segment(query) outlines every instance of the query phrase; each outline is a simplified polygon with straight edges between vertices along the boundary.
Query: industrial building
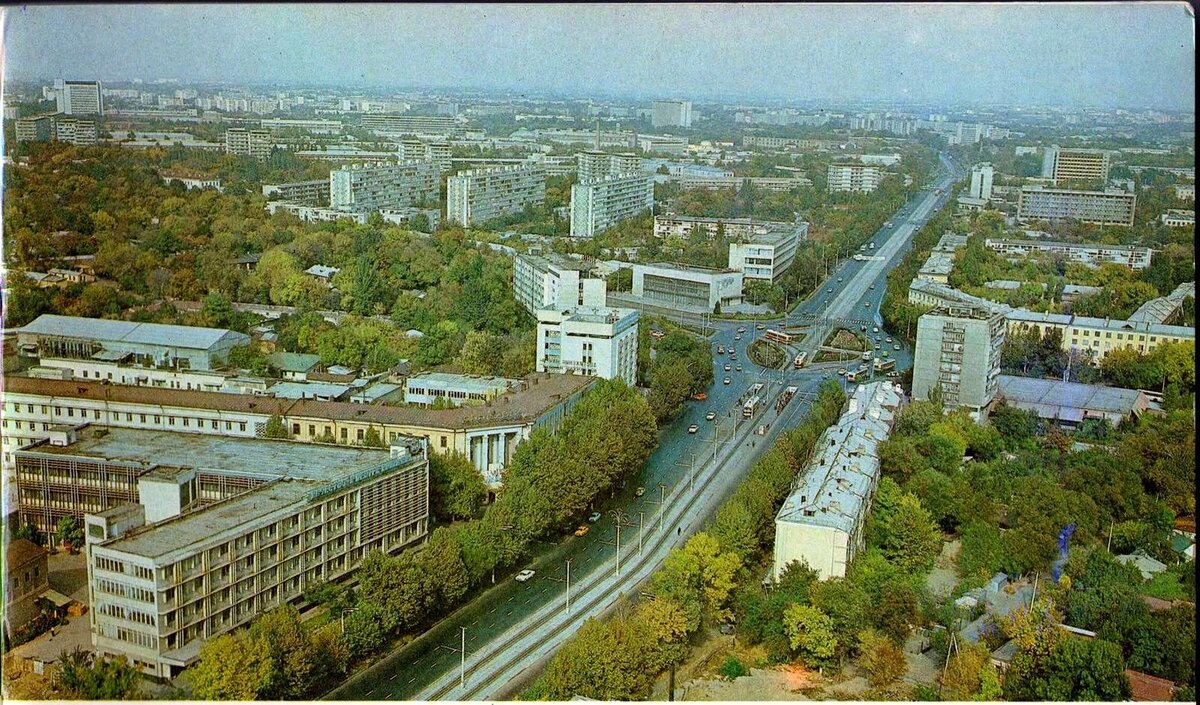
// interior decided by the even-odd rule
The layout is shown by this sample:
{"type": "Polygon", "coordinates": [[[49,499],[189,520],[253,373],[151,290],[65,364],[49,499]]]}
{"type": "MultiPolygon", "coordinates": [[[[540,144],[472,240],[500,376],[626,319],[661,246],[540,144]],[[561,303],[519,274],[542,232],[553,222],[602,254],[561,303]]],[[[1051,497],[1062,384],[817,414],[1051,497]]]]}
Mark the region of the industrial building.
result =
{"type": "Polygon", "coordinates": [[[536,371],[569,375],[587,375],[608,379],[621,379],[631,386],[636,385],[639,312],[632,309],[614,308],[572,307],[563,309],[542,308],[538,311],[536,371]]]}
{"type": "Polygon", "coordinates": [[[656,263],[652,264],[633,264],[632,295],[653,303],[696,312],[710,313],[719,305],[723,308],[742,303],[744,273],[731,269],[716,269],[678,264],[656,263]]]}
{"type": "Polygon", "coordinates": [[[1036,413],[1040,418],[1071,429],[1088,420],[1104,420],[1114,425],[1126,420],[1138,417],[1149,410],[1157,410],[1158,406],[1150,400],[1144,391],[1070,382],[1052,379],[1038,379],[1006,375],[999,375],[997,400],[1003,399],[1008,405],[1036,413]]]}
{"type": "Polygon", "coordinates": [[[921,316],[918,323],[914,360],[912,393],[915,400],[926,401],[935,387],[940,387],[944,405],[948,408],[964,407],[976,414],[990,403],[996,394],[1001,354],[1005,339],[1006,327],[1004,314],[993,307],[948,305],[921,316]]]}
{"type": "Polygon", "coordinates": [[[541,308],[565,309],[574,306],[581,306],[602,308],[606,306],[606,283],[604,279],[585,276],[586,269],[582,264],[564,256],[553,254],[542,256],[522,253],[514,256],[514,297],[528,311],[535,314],[541,308]]]}
{"type": "Polygon", "coordinates": [[[447,179],[447,219],[468,227],[483,223],[505,215],[519,213],[529,207],[543,205],[545,201],[546,172],[539,166],[527,164],[464,171],[447,179]]]}
{"type": "Polygon", "coordinates": [[[590,237],[622,221],[652,209],[654,202],[654,184],[652,175],[638,173],[624,176],[612,176],[572,185],[570,209],[570,236],[575,237],[590,237]]]}
{"type": "Polygon", "coordinates": [[[864,545],[865,526],[880,475],[879,444],[887,440],[903,397],[899,387],[885,381],[858,386],[848,401],[846,409],[836,423],[824,431],[816,444],[813,456],[802,470],[777,515],[772,578],[778,582],[789,564],[799,561],[814,569],[821,580],[845,576],[848,566],[864,545]]]}

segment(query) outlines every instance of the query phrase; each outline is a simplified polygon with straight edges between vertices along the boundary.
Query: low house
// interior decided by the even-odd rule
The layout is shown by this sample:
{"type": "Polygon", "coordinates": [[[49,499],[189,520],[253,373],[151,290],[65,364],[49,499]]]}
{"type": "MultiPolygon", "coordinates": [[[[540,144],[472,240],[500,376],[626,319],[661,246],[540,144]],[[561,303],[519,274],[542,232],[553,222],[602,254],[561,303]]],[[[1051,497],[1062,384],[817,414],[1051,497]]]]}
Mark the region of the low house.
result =
{"type": "Polygon", "coordinates": [[[277,372],[283,379],[291,381],[306,381],[309,374],[320,365],[320,355],[286,352],[275,352],[267,356],[268,365],[277,372]]]}
{"type": "Polygon", "coordinates": [[[1175,685],[1172,681],[1130,669],[1126,669],[1125,673],[1129,680],[1131,688],[1131,699],[1136,702],[1167,702],[1173,699],[1175,685]]]}
{"type": "Polygon", "coordinates": [[[304,273],[327,282],[330,282],[333,276],[341,270],[338,268],[319,264],[315,264],[304,271],[304,273]]]}
{"type": "Polygon", "coordinates": [[[1165,564],[1151,557],[1139,550],[1134,553],[1117,556],[1116,560],[1124,564],[1131,564],[1138,568],[1144,580],[1150,580],[1154,575],[1165,571],[1167,567],[1165,564]]]}

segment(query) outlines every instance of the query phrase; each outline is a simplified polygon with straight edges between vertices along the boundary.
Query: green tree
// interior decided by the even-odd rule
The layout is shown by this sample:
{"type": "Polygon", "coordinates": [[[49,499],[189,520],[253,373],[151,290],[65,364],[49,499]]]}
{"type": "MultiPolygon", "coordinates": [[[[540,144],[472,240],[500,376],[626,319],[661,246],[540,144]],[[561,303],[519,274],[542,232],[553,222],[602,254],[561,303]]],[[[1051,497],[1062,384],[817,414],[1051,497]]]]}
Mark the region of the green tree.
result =
{"type": "Polygon", "coordinates": [[[503,339],[485,332],[471,331],[466,334],[465,341],[459,354],[459,365],[467,374],[492,375],[498,374],[504,353],[503,339]]]}
{"type": "Polygon", "coordinates": [[[129,699],[135,695],[139,679],[138,674],[125,657],[106,659],[85,651],[79,646],[70,652],[64,651],[60,653],[60,667],[55,677],[56,684],[74,698],[92,700],[118,700],[129,699]]]}
{"type": "Polygon", "coordinates": [[[432,454],[430,460],[430,479],[431,509],[439,520],[467,519],[476,518],[486,497],[486,489],[481,475],[464,454],[455,452],[444,454],[432,454]]]}
{"type": "Polygon", "coordinates": [[[362,602],[344,617],[344,631],[340,638],[351,660],[367,657],[379,651],[386,643],[386,634],[383,627],[384,616],[379,606],[369,602],[362,602]]]}
{"type": "Polygon", "coordinates": [[[684,360],[677,359],[665,364],[655,364],[651,373],[649,403],[656,418],[661,421],[672,417],[681,409],[689,396],[692,383],[692,377],[684,360]]]}
{"type": "Polygon", "coordinates": [[[995,667],[991,663],[990,654],[984,645],[959,642],[957,650],[949,656],[941,681],[943,700],[959,701],[972,700],[995,700],[999,698],[998,681],[995,667]]]}
{"type": "Polygon", "coordinates": [[[931,567],[941,548],[942,538],[936,524],[917,498],[909,493],[903,493],[894,510],[881,519],[883,535],[882,545],[885,555],[903,569],[916,573],[923,573],[931,567]]]}
{"type": "Polygon", "coordinates": [[[271,699],[288,700],[306,699],[324,687],[328,678],[335,674],[330,654],[322,651],[310,632],[301,624],[299,613],[293,605],[272,610],[256,618],[249,627],[249,639],[270,656],[273,666],[263,697],[271,699]]]}
{"type": "Polygon", "coordinates": [[[728,617],[730,613],[726,606],[734,585],[734,577],[741,565],[741,561],[736,554],[729,552],[721,553],[719,542],[704,531],[694,535],[681,547],[668,554],[663,566],[651,579],[651,588],[655,594],[674,601],[687,611],[689,618],[689,631],[693,631],[705,620],[720,621],[728,617]]]}
{"type": "Polygon", "coordinates": [[[870,682],[873,687],[881,687],[889,685],[900,679],[908,669],[903,650],[887,637],[868,628],[859,635],[858,648],[861,664],[870,676],[870,682]]]}
{"type": "Polygon", "coordinates": [[[264,437],[275,439],[290,439],[291,435],[284,422],[280,414],[277,412],[271,415],[268,419],[264,429],[264,437]]]}
{"type": "Polygon", "coordinates": [[[869,597],[861,586],[845,578],[830,578],[814,584],[811,590],[811,605],[830,617],[839,649],[848,650],[856,645],[859,632],[870,625],[870,608],[869,597]]]}
{"type": "Polygon", "coordinates": [[[838,640],[834,633],[833,619],[813,606],[800,604],[792,604],[783,613],[783,625],[791,646],[809,666],[822,667],[833,664],[838,650],[838,640]]]}
{"type": "Polygon", "coordinates": [[[466,595],[469,587],[469,577],[458,547],[449,529],[440,526],[431,535],[419,558],[432,585],[437,588],[439,608],[447,608],[456,604],[466,595]]]}
{"type": "Polygon", "coordinates": [[[77,519],[73,516],[68,516],[60,519],[56,527],[56,534],[60,543],[69,544],[74,550],[83,546],[83,531],[77,519]]]}
{"type": "Polygon", "coordinates": [[[273,679],[274,663],[269,653],[244,630],[237,630],[206,641],[200,649],[198,662],[186,671],[184,676],[194,696],[203,700],[237,700],[248,701],[267,697],[269,686],[273,679]]]}

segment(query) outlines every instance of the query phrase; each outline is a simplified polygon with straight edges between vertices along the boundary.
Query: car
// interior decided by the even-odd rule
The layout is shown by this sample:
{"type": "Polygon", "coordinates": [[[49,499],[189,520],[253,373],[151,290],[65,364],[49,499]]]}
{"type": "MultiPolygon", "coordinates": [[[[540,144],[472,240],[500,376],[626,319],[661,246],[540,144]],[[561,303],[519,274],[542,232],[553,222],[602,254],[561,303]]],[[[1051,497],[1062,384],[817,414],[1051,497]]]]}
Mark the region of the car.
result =
{"type": "Polygon", "coordinates": [[[867,326],[865,325],[861,325],[860,328],[861,331],[864,332],[867,330],[867,326]]]}
{"type": "Polygon", "coordinates": [[[534,577],[535,571],[531,569],[526,569],[519,572],[514,578],[519,582],[525,582],[529,580],[534,577]]]}
{"type": "Polygon", "coordinates": [[[731,354],[730,357],[731,360],[737,360],[737,355],[735,354],[731,354]]]}
{"type": "Polygon", "coordinates": [[[873,282],[869,287],[869,289],[873,290],[877,287],[876,286],[873,282]]]}
{"type": "Polygon", "coordinates": [[[897,371],[894,371],[894,370],[887,373],[887,377],[890,378],[898,378],[901,374],[897,371]]]}
{"type": "Polygon", "coordinates": [[[901,350],[901,346],[899,344],[895,344],[893,347],[893,349],[897,351],[901,350]]]}
{"type": "Polygon", "coordinates": [[[822,378],[824,379],[828,379],[830,378],[830,374],[829,372],[825,372],[822,374],[822,378]]]}
{"type": "Polygon", "coordinates": [[[736,329],[736,333],[745,333],[747,330],[745,326],[741,326],[736,329]]]}
{"type": "Polygon", "coordinates": [[[691,395],[691,399],[698,401],[703,401],[707,400],[707,394],[704,392],[701,392],[691,395]]]}
{"type": "Polygon", "coordinates": [[[881,347],[881,345],[877,343],[873,346],[875,350],[879,350],[881,347]]]}
{"type": "Polygon", "coordinates": [[[741,364],[737,364],[735,367],[735,370],[739,372],[743,371],[743,368],[741,364]]]}
{"type": "Polygon", "coordinates": [[[698,432],[699,428],[700,427],[696,424],[691,424],[688,428],[688,433],[690,434],[694,434],[698,432]]]}
{"type": "Polygon", "coordinates": [[[766,328],[765,324],[760,323],[756,325],[756,330],[757,330],[761,331],[766,329],[766,328]]]}
{"type": "Polygon", "coordinates": [[[724,366],[724,371],[727,372],[731,371],[731,365],[727,362],[724,366]]]}
{"type": "Polygon", "coordinates": [[[870,302],[864,302],[863,306],[865,307],[863,308],[869,308],[870,306],[870,302]]]}
{"type": "Polygon", "coordinates": [[[832,289],[834,288],[829,288],[826,293],[828,294],[832,294],[834,290],[832,289]]]}
{"type": "Polygon", "coordinates": [[[733,346],[729,347],[727,351],[731,356],[736,354],[736,350],[733,346]]]}
{"type": "Polygon", "coordinates": [[[720,354],[725,354],[725,350],[723,345],[718,345],[717,348],[717,353],[720,354]]]}
{"type": "Polygon", "coordinates": [[[846,368],[839,368],[836,373],[840,376],[844,376],[847,372],[846,368]]]}
{"type": "Polygon", "coordinates": [[[837,281],[839,282],[843,282],[844,278],[843,277],[839,277],[837,281]]]}
{"type": "Polygon", "coordinates": [[[731,384],[731,378],[727,376],[728,377],[724,377],[723,384],[727,385],[731,384]]]}
{"type": "Polygon", "coordinates": [[[878,327],[873,327],[872,332],[874,333],[878,333],[880,332],[878,327]]]}
{"type": "Polygon", "coordinates": [[[716,412],[711,410],[705,415],[706,420],[711,421],[715,419],[716,417],[716,412]]]}
{"type": "Polygon", "coordinates": [[[600,520],[602,515],[599,511],[593,511],[587,518],[587,523],[595,523],[600,520]]]}
{"type": "Polygon", "coordinates": [[[887,337],[886,340],[887,343],[892,343],[893,341],[894,340],[890,337],[887,337]]]}
{"type": "Polygon", "coordinates": [[[881,342],[882,339],[881,336],[876,335],[875,337],[874,335],[874,340],[877,342],[881,342]]]}
{"type": "Polygon", "coordinates": [[[645,487],[643,486],[639,486],[635,491],[635,497],[640,497],[644,495],[645,493],[645,487]]]}
{"type": "Polygon", "coordinates": [[[581,525],[575,530],[574,535],[577,537],[581,537],[585,535],[589,532],[590,528],[585,524],[581,525]]]}
{"type": "Polygon", "coordinates": [[[736,334],[734,339],[736,340],[734,341],[738,341],[742,340],[742,335],[740,334],[736,334]]]}
{"type": "Polygon", "coordinates": [[[887,357],[889,357],[890,353],[889,351],[885,350],[883,351],[882,352],[882,356],[886,358],[887,357]]]}

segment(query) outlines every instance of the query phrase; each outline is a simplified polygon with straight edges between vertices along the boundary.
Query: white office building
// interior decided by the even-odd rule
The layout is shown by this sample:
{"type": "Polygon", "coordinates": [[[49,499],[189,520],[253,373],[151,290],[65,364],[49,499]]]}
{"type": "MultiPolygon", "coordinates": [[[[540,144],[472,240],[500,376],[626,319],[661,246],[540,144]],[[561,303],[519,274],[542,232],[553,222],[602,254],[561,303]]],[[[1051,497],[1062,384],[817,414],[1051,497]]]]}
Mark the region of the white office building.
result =
{"type": "Polygon", "coordinates": [[[1017,221],[1075,219],[1085,222],[1133,226],[1137,194],[1117,190],[1099,191],[1082,191],[1048,188],[1040,186],[1025,186],[1020,190],[1017,214],[1017,221]]]}
{"type": "Polygon", "coordinates": [[[388,209],[400,209],[438,202],[440,195],[440,167],[436,161],[425,161],[378,165],[356,165],[344,167],[330,172],[330,206],[335,209],[362,212],[388,209]]]}
{"type": "Polygon", "coordinates": [[[879,167],[871,165],[855,164],[829,164],[827,172],[827,188],[829,192],[873,192],[878,186],[882,177],[879,167]]]}
{"type": "Polygon", "coordinates": [[[800,242],[807,238],[809,224],[804,222],[792,224],[781,223],[755,229],[751,234],[741,237],[730,243],[728,265],[730,269],[742,272],[745,279],[754,279],[774,283],[792,266],[800,242]]]}
{"type": "Polygon", "coordinates": [[[606,306],[606,283],[604,279],[587,277],[585,267],[578,262],[560,255],[543,256],[528,254],[518,254],[514,259],[514,298],[532,314],[543,308],[564,309],[575,306],[602,308],[606,306]]]}
{"type": "Polygon", "coordinates": [[[562,309],[540,309],[538,313],[536,370],[542,372],[588,375],[609,379],[621,379],[631,386],[636,385],[639,313],[635,309],[575,307],[562,309]]]}
{"type": "Polygon", "coordinates": [[[682,100],[662,100],[653,102],[651,117],[652,126],[656,128],[661,127],[690,127],[692,123],[692,102],[682,100]]]}
{"type": "Polygon", "coordinates": [[[848,401],[846,409],[836,423],[824,431],[817,443],[815,452],[777,514],[772,575],[777,582],[792,562],[803,562],[816,571],[820,580],[844,576],[853,558],[864,546],[865,527],[880,475],[879,445],[889,437],[895,416],[904,399],[899,387],[885,381],[858,386],[848,401]]]}
{"type": "Polygon", "coordinates": [[[991,403],[997,391],[997,378],[1000,373],[1000,359],[1006,332],[1006,315],[992,306],[951,305],[937,309],[919,317],[915,352],[912,390],[914,399],[925,401],[934,387],[941,387],[944,405],[948,408],[964,407],[976,414],[991,403]]]}
{"type": "Polygon", "coordinates": [[[643,298],[649,303],[705,313],[712,312],[719,303],[722,308],[742,303],[744,273],[731,269],[715,269],[696,266],[662,263],[632,265],[633,275],[632,296],[643,298]]]}
{"type": "Polygon", "coordinates": [[[570,236],[575,237],[590,237],[621,221],[652,209],[654,202],[654,184],[652,175],[638,173],[625,176],[613,176],[584,183],[578,183],[572,186],[570,211],[570,236]]]}
{"type": "Polygon", "coordinates": [[[518,213],[528,207],[545,204],[545,171],[538,165],[516,165],[464,171],[447,179],[447,219],[468,227],[482,223],[507,214],[518,213]]]}
{"type": "Polygon", "coordinates": [[[994,169],[991,163],[983,163],[972,166],[969,190],[969,197],[973,199],[979,199],[986,201],[991,199],[994,173],[994,169]]]}
{"type": "Polygon", "coordinates": [[[1051,179],[1056,183],[1067,181],[1082,181],[1100,183],[1107,181],[1110,168],[1110,155],[1108,151],[1064,148],[1054,145],[1046,148],[1043,157],[1043,166],[1042,177],[1051,179]]]}
{"type": "Polygon", "coordinates": [[[57,111],[66,115],[104,115],[102,87],[100,81],[64,81],[62,89],[57,95],[57,111]]]}

